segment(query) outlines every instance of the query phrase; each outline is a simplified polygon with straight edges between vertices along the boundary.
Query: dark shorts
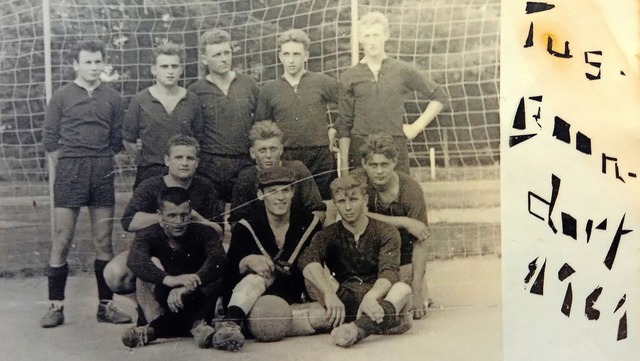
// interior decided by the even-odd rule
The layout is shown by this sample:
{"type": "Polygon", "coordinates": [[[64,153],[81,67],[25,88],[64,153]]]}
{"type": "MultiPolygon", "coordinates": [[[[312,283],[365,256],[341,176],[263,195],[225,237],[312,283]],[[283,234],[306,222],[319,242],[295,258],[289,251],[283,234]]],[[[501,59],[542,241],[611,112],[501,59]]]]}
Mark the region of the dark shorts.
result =
{"type": "MultiPolygon", "coordinates": [[[[350,322],[355,320],[357,316],[357,312],[361,302],[367,292],[373,287],[373,283],[368,283],[356,281],[349,281],[339,284],[336,294],[345,306],[345,322],[350,322]]],[[[324,307],[326,306],[324,302],[324,296],[321,291],[311,284],[311,282],[306,281],[307,290],[311,299],[320,303],[324,307]]]]}
{"type": "Polygon", "coordinates": [[[163,315],[152,321],[151,324],[154,328],[158,338],[184,337],[189,337],[192,326],[195,321],[202,320],[210,321],[214,317],[216,302],[220,293],[220,281],[214,281],[214,282],[184,296],[182,300],[184,306],[179,312],[174,313],[169,310],[167,302],[171,288],[161,285],[156,286],[154,292],[154,296],[157,301],[165,311],[163,315]]]}
{"type": "Polygon", "coordinates": [[[56,176],[54,186],[54,207],[63,208],[77,208],[85,206],[106,207],[112,207],[115,203],[115,198],[113,161],[112,157],[82,157],[78,158],[62,158],[58,160],[56,171],[56,176]]]}
{"type": "MultiPolygon", "coordinates": [[[[398,160],[395,169],[396,171],[400,171],[406,174],[410,174],[409,160],[408,155],[408,141],[406,137],[402,136],[393,136],[394,142],[399,151],[398,156],[398,160]]],[[[349,163],[350,169],[353,169],[361,167],[362,154],[360,153],[360,149],[367,139],[367,135],[358,135],[352,134],[350,139],[349,156],[349,163]]]]}
{"type": "Polygon", "coordinates": [[[233,186],[237,178],[239,172],[244,168],[253,164],[249,155],[228,156],[222,155],[215,155],[203,153],[200,158],[198,173],[208,179],[213,183],[219,198],[230,204],[233,186]]]}
{"type": "Polygon", "coordinates": [[[140,183],[145,180],[153,177],[166,175],[169,169],[165,165],[155,164],[151,164],[153,165],[139,166],[137,168],[135,181],[133,187],[134,191],[140,183]]]}
{"type": "Polygon", "coordinates": [[[292,160],[298,160],[305,164],[311,173],[313,175],[323,200],[331,200],[330,184],[337,176],[335,159],[327,146],[313,146],[315,147],[293,148],[288,148],[284,150],[283,159],[292,160]]]}
{"type": "Polygon", "coordinates": [[[341,283],[336,293],[338,297],[343,303],[345,306],[345,314],[346,312],[345,322],[351,322],[356,319],[358,310],[361,302],[367,292],[373,287],[373,283],[345,282],[346,283],[341,283]]]}
{"type": "Polygon", "coordinates": [[[400,265],[412,264],[413,247],[413,243],[416,239],[405,229],[400,229],[401,239],[401,256],[400,265]]]}

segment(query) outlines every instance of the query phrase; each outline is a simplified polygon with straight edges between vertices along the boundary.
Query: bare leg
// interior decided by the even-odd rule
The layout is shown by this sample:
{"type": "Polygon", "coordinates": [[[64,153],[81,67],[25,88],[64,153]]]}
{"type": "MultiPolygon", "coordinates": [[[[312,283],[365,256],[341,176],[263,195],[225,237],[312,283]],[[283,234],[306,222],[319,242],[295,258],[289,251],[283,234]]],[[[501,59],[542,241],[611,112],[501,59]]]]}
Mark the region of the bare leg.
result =
{"type": "Polygon", "coordinates": [[[155,285],[136,279],[136,296],[139,306],[142,310],[147,321],[150,322],[154,320],[163,314],[163,309],[160,304],[155,298],[154,293],[155,285]]]}
{"type": "Polygon", "coordinates": [[[233,291],[228,307],[236,306],[242,309],[247,314],[248,314],[259,297],[265,292],[267,287],[273,282],[255,274],[248,274],[236,285],[233,291]]]}
{"type": "MultiPolygon", "coordinates": [[[[139,307],[141,308],[147,321],[150,322],[154,320],[163,314],[164,310],[160,304],[156,299],[154,293],[155,289],[155,285],[143,281],[139,279],[136,279],[136,295],[139,307]]],[[[164,268],[157,258],[153,257],[151,260],[160,269],[164,270],[164,268]]]]}
{"type": "Polygon", "coordinates": [[[113,256],[112,235],[113,225],[114,207],[89,207],[89,213],[91,221],[92,235],[96,250],[96,260],[109,261],[113,256]]]}
{"type": "Polygon", "coordinates": [[[104,277],[107,284],[111,290],[115,293],[123,295],[134,293],[136,289],[136,280],[135,276],[127,266],[127,259],[130,251],[124,251],[114,257],[106,266],[104,270],[104,277]]]}
{"type": "Polygon", "coordinates": [[[62,208],[58,207],[54,209],[55,229],[54,239],[52,241],[52,247],[49,262],[50,266],[54,267],[58,267],[66,264],[67,257],[69,252],[70,244],[73,239],[80,208],[62,208]]]}
{"type": "Polygon", "coordinates": [[[292,327],[288,336],[303,336],[323,332],[328,332],[333,327],[330,321],[325,308],[318,302],[311,302],[313,303],[297,304],[291,305],[292,315],[292,327]]]}

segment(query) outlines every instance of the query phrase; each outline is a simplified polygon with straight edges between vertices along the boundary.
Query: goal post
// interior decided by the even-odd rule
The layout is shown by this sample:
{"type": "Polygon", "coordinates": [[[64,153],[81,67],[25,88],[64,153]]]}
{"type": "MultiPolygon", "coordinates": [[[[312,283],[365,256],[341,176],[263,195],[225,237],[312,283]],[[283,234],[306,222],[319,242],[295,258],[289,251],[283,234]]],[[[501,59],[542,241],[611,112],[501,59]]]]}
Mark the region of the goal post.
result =
{"type": "MultiPolygon", "coordinates": [[[[359,17],[371,11],[380,11],[389,18],[391,35],[386,48],[388,55],[414,64],[424,76],[443,86],[451,97],[445,109],[409,146],[412,170],[429,179],[431,164],[447,169],[436,174],[448,181],[473,181],[488,175],[497,179],[499,159],[499,80],[500,0],[135,0],[42,0],[0,1],[0,149],[0,199],[24,197],[25,203],[5,211],[7,228],[0,227],[0,236],[12,237],[17,231],[9,225],[27,223],[39,228],[38,232],[17,228],[18,236],[31,237],[27,248],[18,243],[0,243],[0,269],[20,257],[25,265],[38,263],[49,246],[52,220],[33,216],[42,209],[42,198],[51,194],[50,182],[54,174],[47,160],[41,141],[47,99],[53,91],[74,78],[68,51],[74,42],[88,38],[98,38],[108,43],[107,66],[102,80],[122,94],[126,104],[135,93],[153,84],[150,66],[153,48],[166,40],[182,44],[185,68],[182,85],[187,86],[198,78],[198,36],[206,30],[220,27],[232,35],[235,70],[252,76],[261,85],[282,75],[282,68],[277,58],[276,39],[279,32],[293,28],[305,30],[311,39],[308,69],[337,78],[361,57],[353,27],[359,17]]],[[[135,168],[124,155],[117,158],[116,189],[120,192],[130,192],[135,168]]],[[[406,104],[406,122],[413,122],[426,107],[426,100],[410,96],[406,104]]],[[[116,230],[115,239],[122,237],[116,230]]]]}

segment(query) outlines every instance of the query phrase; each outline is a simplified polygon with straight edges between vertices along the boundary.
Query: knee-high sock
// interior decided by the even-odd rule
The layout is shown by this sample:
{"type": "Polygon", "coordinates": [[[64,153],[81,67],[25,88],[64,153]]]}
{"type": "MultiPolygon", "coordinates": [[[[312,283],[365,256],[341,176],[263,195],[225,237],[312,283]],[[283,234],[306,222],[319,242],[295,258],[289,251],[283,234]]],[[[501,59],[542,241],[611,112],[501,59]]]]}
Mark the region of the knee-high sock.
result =
{"type": "Polygon", "coordinates": [[[378,324],[365,314],[362,315],[357,319],[354,322],[356,326],[361,329],[365,332],[366,336],[373,334],[379,334],[388,329],[398,326],[400,322],[398,316],[397,318],[396,311],[394,306],[391,302],[384,300],[379,302],[383,309],[385,314],[382,322],[378,324]]]}
{"type": "Polygon", "coordinates": [[[68,264],[64,264],[64,265],[56,267],[49,267],[48,274],[48,294],[49,300],[54,301],[63,301],[65,298],[65,289],[69,271],[68,264]]]}
{"type": "Polygon", "coordinates": [[[97,258],[94,262],[94,269],[97,283],[98,295],[99,300],[102,301],[112,300],[113,297],[113,293],[107,284],[104,277],[104,270],[109,261],[97,260],[97,258]]]}

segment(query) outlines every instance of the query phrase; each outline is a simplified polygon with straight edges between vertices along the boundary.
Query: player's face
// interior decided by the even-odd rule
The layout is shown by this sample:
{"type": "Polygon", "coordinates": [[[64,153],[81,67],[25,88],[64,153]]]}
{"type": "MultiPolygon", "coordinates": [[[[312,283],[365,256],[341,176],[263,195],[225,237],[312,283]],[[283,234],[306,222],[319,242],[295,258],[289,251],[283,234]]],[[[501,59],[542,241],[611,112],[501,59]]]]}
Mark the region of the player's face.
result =
{"type": "Polygon", "coordinates": [[[188,179],[194,176],[199,161],[196,148],[192,146],[184,145],[171,146],[169,157],[165,155],[165,164],[168,168],[169,175],[177,179],[188,179]]]}
{"type": "Polygon", "coordinates": [[[285,72],[292,76],[296,76],[300,74],[304,69],[304,65],[308,58],[309,52],[305,49],[304,44],[299,43],[295,42],[287,42],[281,45],[279,54],[279,58],[283,65],[285,72]]]}
{"type": "Polygon", "coordinates": [[[258,168],[263,169],[269,168],[275,165],[279,164],[283,149],[282,142],[277,138],[270,138],[263,140],[258,140],[254,141],[253,145],[250,149],[250,155],[255,161],[258,168]]]}
{"type": "Polygon", "coordinates": [[[93,83],[99,80],[100,75],[102,72],[104,67],[102,51],[93,52],[82,50],[79,53],[78,60],[74,60],[73,67],[76,72],[76,77],[88,83],[93,83]]]}
{"type": "Polygon", "coordinates": [[[178,205],[164,201],[160,211],[161,220],[160,224],[165,230],[169,236],[175,237],[179,237],[185,234],[188,226],[191,220],[191,208],[188,201],[178,205]]]}
{"type": "Polygon", "coordinates": [[[347,191],[341,191],[333,196],[333,201],[343,221],[349,224],[354,224],[362,218],[365,214],[368,201],[368,196],[362,193],[362,191],[358,189],[347,191]]]}
{"type": "Polygon", "coordinates": [[[264,202],[266,210],[269,213],[276,216],[281,216],[289,213],[294,191],[290,185],[273,185],[258,191],[258,195],[264,202]]]}
{"type": "Polygon", "coordinates": [[[157,56],[155,64],[151,66],[151,73],[155,76],[157,83],[169,87],[176,85],[183,71],[181,64],[179,55],[169,55],[161,54],[157,56]]]}
{"type": "Polygon", "coordinates": [[[359,33],[359,41],[363,49],[365,55],[369,57],[378,57],[385,54],[385,43],[389,36],[389,35],[382,24],[370,24],[372,25],[362,26],[358,29],[359,33]]]}
{"type": "Polygon", "coordinates": [[[211,74],[224,75],[228,73],[231,69],[232,61],[232,55],[231,44],[227,42],[228,43],[212,44],[206,46],[204,54],[202,54],[202,63],[209,68],[208,69],[211,74]]]}
{"type": "Polygon", "coordinates": [[[363,168],[366,172],[369,180],[373,185],[387,185],[392,179],[395,167],[397,162],[392,159],[387,158],[384,154],[373,154],[367,159],[363,157],[362,164],[363,168]]]}

